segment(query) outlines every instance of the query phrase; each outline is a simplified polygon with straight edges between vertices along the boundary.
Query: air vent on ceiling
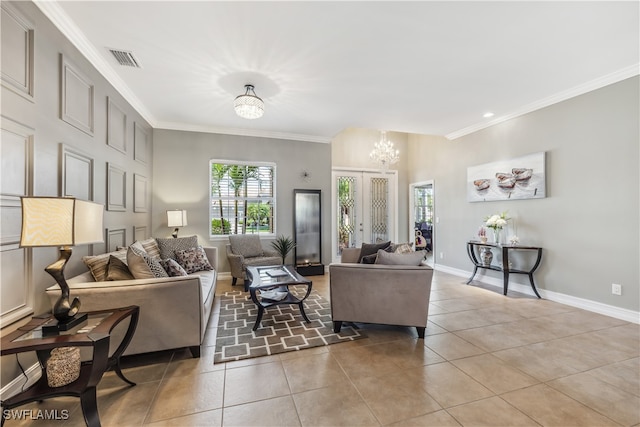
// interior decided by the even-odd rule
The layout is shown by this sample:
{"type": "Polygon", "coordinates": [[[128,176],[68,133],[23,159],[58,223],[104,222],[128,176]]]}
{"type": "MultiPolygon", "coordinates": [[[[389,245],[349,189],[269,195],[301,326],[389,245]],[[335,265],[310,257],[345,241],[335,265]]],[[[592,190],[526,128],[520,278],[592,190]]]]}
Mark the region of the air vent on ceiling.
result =
{"type": "Polygon", "coordinates": [[[119,64],[123,66],[135,67],[136,68],[141,68],[136,58],[134,57],[132,52],[122,50],[110,49],[109,50],[114,56],[119,64]]]}

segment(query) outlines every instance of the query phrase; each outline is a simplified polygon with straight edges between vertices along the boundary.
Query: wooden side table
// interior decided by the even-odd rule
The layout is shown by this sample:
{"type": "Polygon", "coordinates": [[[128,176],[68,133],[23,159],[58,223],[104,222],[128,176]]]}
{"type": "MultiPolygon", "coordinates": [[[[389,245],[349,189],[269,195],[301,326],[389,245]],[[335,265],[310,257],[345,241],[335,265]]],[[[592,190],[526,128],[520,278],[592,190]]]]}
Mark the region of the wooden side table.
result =
{"type": "Polygon", "coordinates": [[[85,421],[88,427],[100,427],[100,423],[97,405],[96,388],[104,373],[109,368],[113,368],[116,374],[124,381],[134,387],[135,383],[127,379],[123,374],[120,367],[120,358],[133,337],[139,317],[139,306],[132,306],[107,310],[88,312],[88,320],[71,330],[62,332],[58,335],[43,336],[42,327],[56,320],[50,314],[33,317],[29,323],[1,339],[1,356],[36,351],[42,373],[41,378],[27,389],[1,402],[2,410],[2,426],[5,421],[5,409],[11,409],[32,402],[54,397],[67,396],[79,397],[85,421]],[[65,386],[52,388],[47,385],[46,362],[53,348],[72,347],[92,347],[92,360],[82,362],[79,379],[65,386]],[[110,358],[109,354],[110,335],[114,328],[127,317],[131,319],[124,338],[110,358]]]}
{"type": "Polygon", "coordinates": [[[493,243],[483,243],[476,241],[469,241],[467,244],[467,252],[469,257],[474,265],[474,270],[472,275],[466,283],[469,284],[476,275],[478,268],[488,269],[503,272],[503,294],[507,296],[509,278],[510,274],[524,274],[528,275],[531,287],[538,298],[541,298],[534,283],[533,274],[539,266],[542,258],[542,247],[514,245],[500,245],[493,243]],[[536,260],[531,268],[527,270],[512,269],[509,265],[509,253],[514,250],[536,251],[536,260]],[[475,249],[477,247],[493,247],[502,251],[502,267],[495,265],[484,265],[478,258],[475,249]]]}

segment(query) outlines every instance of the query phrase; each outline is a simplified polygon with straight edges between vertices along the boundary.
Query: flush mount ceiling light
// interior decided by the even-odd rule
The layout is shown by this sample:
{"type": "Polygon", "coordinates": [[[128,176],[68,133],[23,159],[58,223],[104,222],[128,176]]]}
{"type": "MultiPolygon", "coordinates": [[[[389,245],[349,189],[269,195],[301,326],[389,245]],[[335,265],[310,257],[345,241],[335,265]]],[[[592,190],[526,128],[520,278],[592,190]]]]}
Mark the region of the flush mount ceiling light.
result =
{"type": "Polygon", "coordinates": [[[261,117],[264,113],[264,101],[255,94],[253,85],[247,84],[245,87],[245,94],[236,97],[234,103],[234,108],[237,115],[246,119],[256,119],[261,117]]]}

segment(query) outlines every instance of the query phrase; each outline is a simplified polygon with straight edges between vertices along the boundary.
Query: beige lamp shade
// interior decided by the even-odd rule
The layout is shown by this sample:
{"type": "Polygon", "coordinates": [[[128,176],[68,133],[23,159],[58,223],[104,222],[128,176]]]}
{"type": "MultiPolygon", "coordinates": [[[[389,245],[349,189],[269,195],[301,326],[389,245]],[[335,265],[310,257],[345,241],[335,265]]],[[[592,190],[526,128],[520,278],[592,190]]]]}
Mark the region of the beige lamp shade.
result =
{"type": "Polygon", "coordinates": [[[104,242],[103,219],[104,206],[101,204],[69,198],[47,197],[22,197],[22,227],[20,247],[72,246],[104,242]]]}
{"type": "Polygon", "coordinates": [[[171,210],[167,212],[167,227],[182,227],[187,225],[187,210],[171,210]]]}

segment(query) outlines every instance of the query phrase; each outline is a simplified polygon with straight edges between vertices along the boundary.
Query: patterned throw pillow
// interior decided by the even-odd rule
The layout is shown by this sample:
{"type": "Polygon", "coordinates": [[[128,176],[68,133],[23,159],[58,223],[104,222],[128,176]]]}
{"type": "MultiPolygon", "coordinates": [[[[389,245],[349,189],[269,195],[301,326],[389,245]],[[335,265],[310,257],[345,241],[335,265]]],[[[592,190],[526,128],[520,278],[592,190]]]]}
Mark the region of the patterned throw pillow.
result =
{"type": "Polygon", "coordinates": [[[404,254],[413,252],[412,246],[408,243],[400,243],[402,244],[398,244],[394,245],[395,247],[393,251],[395,253],[404,254]]]}
{"type": "Polygon", "coordinates": [[[140,250],[131,245],[127,253],[129,268],[133,276],[137,279],[164,277],[169,277],[167,273],[157,259],[150,257],[147,253],[140,250]]]}
{"type": "Polygon", "coordinates": [[[82,259],[85,264],[89,269],[95,281],[99,282],[107,280],[106,278],[107,274],[107,266],[109,262],[110,256],[112,255],[124,262],[126,265],[127,261],[127,253],[126,249],[121,251],[118,251],[102,254],[95,256],[84,256],[82,259]]]}
{"type": "Polygon", "coordinates": [[[160,263],[170,277],[187,276],[188,274],[184,269],[178,262],[170,258],[165,260],[160,260],[160,263]]]}
{"type": "Polygon", "coordinates": [[[201,246],[199,246],[191,249],[176,251],[175,254],[178,262],[184,269],[188,273],[193,273],[198,271],[213,270],[204,250],[201,246]]]}
{"type": "Polygon", "coordinates": [[[197,236],[193,236],[178,238],[156,238],[160,253],[160,259],[172,259],[177,260],[175,253],[177,251],[185,250],[197,247],[198,245],[197,236]]]}
{"type": "Polygon", "coordinates": [[[158,259],[160,259],[160,251],[159,247],[155,238],[148,238],[150,239],[143,240],[139,242],[150,257],[158,259]]]}
{"type": "Polygon", "coordinates": [[[116,257],[112,255],[110,255],[107,267],[106,274],[106,281],[130,280],[134,279],[128,267],[123,261],[116,257]]]}

